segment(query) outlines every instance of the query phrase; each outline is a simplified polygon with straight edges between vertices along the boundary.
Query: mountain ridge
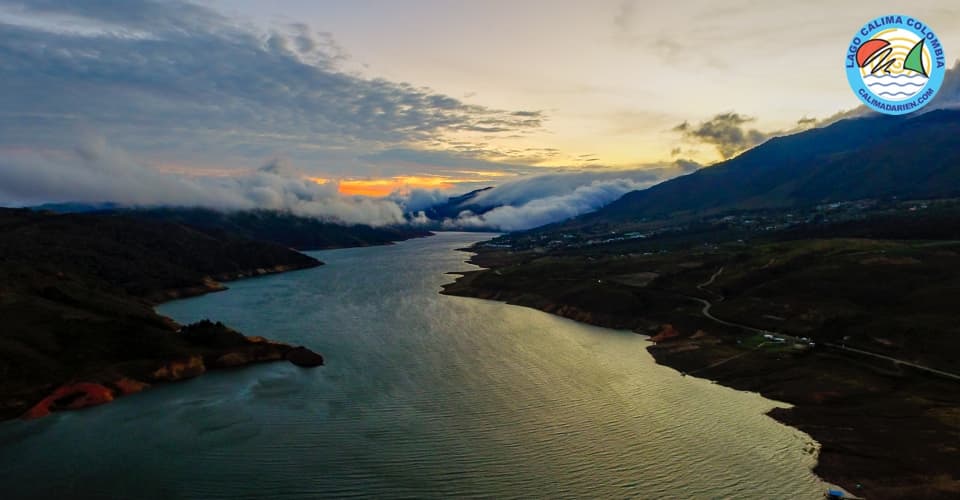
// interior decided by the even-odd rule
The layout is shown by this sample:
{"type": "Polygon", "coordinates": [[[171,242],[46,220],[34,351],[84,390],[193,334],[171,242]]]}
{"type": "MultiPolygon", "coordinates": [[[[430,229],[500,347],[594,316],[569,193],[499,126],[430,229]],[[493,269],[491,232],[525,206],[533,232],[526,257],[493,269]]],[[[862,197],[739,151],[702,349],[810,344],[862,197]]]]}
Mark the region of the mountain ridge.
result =
{"type": "Polygon", "coordinates": [[[97,215],[130,217],[148,221],[173,223],[188,226],[215,236],[227,233],[254,240],[265,241],[304,251],[389,244],[413,238],[431,236],[430,231],[410,226],[391,226],[377,227],[360,224],[346,224],[297,215],[291,212],[264,209],[229,211],[198,207],[122,207],[112,203],[91,204],[73,203],[52,203],[31,208],[62,213],[84,213],[97,215]]]}
{"type": "Polygon", "coordinates": [[[960,144],[954,138],[960,136],[960,110],[939,110],[914,117],[879,116],[844,120],[825,127],[774,138],[729,160],[661,183],[644,190],[630,192],[603,208],[559,224],[564,227],[641,219],[711,213],[740,209],[782,208],[828,202],[877,197],[946,197],[960,194],[960,144]]]}

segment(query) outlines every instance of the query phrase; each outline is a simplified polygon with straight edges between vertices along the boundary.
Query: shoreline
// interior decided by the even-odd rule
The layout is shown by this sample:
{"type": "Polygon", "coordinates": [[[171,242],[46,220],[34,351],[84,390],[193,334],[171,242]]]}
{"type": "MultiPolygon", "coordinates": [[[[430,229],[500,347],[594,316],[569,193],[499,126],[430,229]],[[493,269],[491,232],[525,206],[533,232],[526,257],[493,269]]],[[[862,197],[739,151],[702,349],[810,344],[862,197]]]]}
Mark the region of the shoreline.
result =
{"type": "MultiPolygon", "coordinates": [[[[481,269],[446,273],[456,277],[454,282],[443,285],[440,294],[486,299],[531,308],[591,325],[631,331],[648,336],[651,344],[646,348],[657,364],[740,391],[755,392],[767,399],[788,404],[791,408],[772,408],[766,415],[781,424],[804,432],[819,445],[815,464],[811,471],[827,488],[842,490],[848,497],[893,498],[908,496],[923,498],[948,498],[955,487],[948,477],[934,476],[930,479],[944,483],[938,488],[910,482],[916,478],[909,476],[890,480],[883,469],[867,470],[854,459],[868,456],[876,462],[881,457],[870,457],[884,444],[885,432],[868,428],[878,417],[874,415],[857,416],[842,408],[820,413],[822,403],[842,400],[842,395],[820,391],[821,387],[804,387],[803,379],[826,363],[834,362],[839,357],[829,351],[814,353],[815,361],[809,356],[792,366],[759,354],[750,356],[753,351],[724,345],[723,335],[705,327],[703,331],[694,323],[681,321],[680,328],[657,321],[614,314],[597,313],[552,300],[534,291],[474,286],[474,278],[485,274],[496,282],[501,274],[498,268],[509,263],[508,259],[479,252],[474,248],[457,249],[471,254],[467,262],[481,269]],[[735,358],[743,358],[744,362],[724,364],[735,358]]],[[[897,475],[896,464],[886,464],[890,475],[897,475]]],[[[878,367],[863,363],[862,369],[879,372],[878,367]]],[[[881,394],[871,404],[884,401],[881,394]]]]}
{"type": "MultiPolygon", "coordinates": [[[[529,308],[581,323],[608,329],[631,331],[635,334],[644,336],[649,345],[645,348],[655,363],[663,367],[671,369],[686,376],[688,374],[677,366],[669,364],[663,357],[658,357],[656,353],[659,342],[654,340],[655,336],[638,332],[602,321],[592,321],[590,313],[573,308],[563,308],[552,310],[537,307],[503,297],[492,297],[472,296],[448,293],[446,289],[449,285],[444,285],[439,294],[494,301],[510,305],[529,308]]],[[[789,422],[777,417],[774,413],[778,411],[790,411],[794,404],[772,398],[768,395],[758,391],[751,391],[724,384],[714,378],[690,374],[689,376],[720,384],[731,389],[744,392],[753,392],[773,402],[790,405],[791,408],[774,407],[763,414],[778,423],[807,434],[817,445],[817,452],[815,463],[810,472],[823,484],[825,490],[829,488],[842,490],[848,498],[858,498],[847,489],[832,482],[816,473],[816,466],[820,461],[823,444],[812,435],[800,428],[794,426],[789,422]]],[[[445,274],[462,277],[468,273],[490,270],[492,268],[481,268],[480,270],[463,272],[450,272],[445,274]]],[[[472,252],[468,249],[457,249],[461,251],[472,252]]]]}
{"type": "Polygon", "coordinates": [[[155,292],[144,297],[154,315],[171,328],[169,335],[188,336],[188,329],[202,329],[200,339],[188,355],[174,358],[136,359],[97,368],[86,374],[82,374],[50,389],[45,397],[29,405],[26,411],[0,420],[32,419],[41,418],[56,412],[78,410],[111,402],[117,398],[141,392],[155,385],[184,381],[200,376],[208,371],[241,368],[249,365],[280,361],[287,361],[302,367],[318,366],[323,364],[322,356],[302,346],[295,346],[282,342],[257,336],[247,336],[220,323],[207,320],[189,325],[181,325],[171,318],[156,312],[156,306],[169,301],[192,298],[229,289],[224,283],[288,272],[299,271],[322,266],[323,262],[317,261],[300,264],[283,264],[221,274],[215,277],[205,277],[201,284],[155,292]]]}
{"type": "MultiPolygon", "coordinates": [[[[4,230],[0,253],[6,258],[0,264],[0,312],[5,317],[0,347],[0,420],[96,405],[144,389],[152,384],[194,377],[207,370],[289,358],[294,364],[321,365],[321,356],[286,344],[243,335],[219,323],[183,325],[158,313],[155,305],[228,289],[226,282],[320,266],[324,263],[284,243],[260,240],[223,230],[196,227],[179,220],[152,220],[117,214],[59,214],[51,212],[0,208],[0,225],[4,230]]],[[[281,227],[281,234],[266,235],[299,242],[301,248],[315,249],[321,242],[324,249],[393,244],[408,239],[433,236],[433,232],[417,230],[368,234],[345,226],[331,235],[310,231],[328,227],[318,221],[316,227],[281,227]]],[[[256,222],[246,232],[263,231],[256,222]]],[[[183,211],[185,218],[205,215],[183,211]]]]}
{"type": "MultiPolygon", "coordinates": [[[[657,356],[655,352],[658,344],[653,335],[637,332],[630,329],[616,326],[603,322],[592,321],[583,319],[589,317],[589,313],[573,309],[564,308],[557,310],[549,310],[502,298],[490,298],[447,293],[442,289],[439,293],[445,295],[488,300],[514,306],[529,308],[588,325],[614,330],[629,331],[637,335],[643,336],[648,345],[645,349],[657,365],[676,371],[684,376],[688,376],[687,373],[675,366],[668,363],[662,358],[657,356]]],[[[811,469],[811,473],[823,484],[824,489],[830,488],[842,490],[849,498],[856,498],[848,490],[829,481],[815,472],[816,467],[823,444],[807,432],[777,417],[774,412],[791,410],[794,405],[788,402],[777,400],[761,392],[741,389],[721,383],[716,379],[704,376],[689,374],[689,376],[721,385],[731,389],[743,392],[752,392],[772,402],[791,406],[787,408],[775,406],[762,414],[785,426],[803,432],[817,445],[817,452],[815,464],[811,469]]],[[[449,275],[462,275],[462,272],[450,272],[449,275]]]]}
{"type": "Polygon", "coordinates": [[[169,289],[150,294],[146,298],[155,306],[167,302],[196,297],[212,293],[230,290],[222,283],[226,283],[265,276],[314,268],[326,265],[321,260],[314,263],[308,263],[299,265],[281,264],[266,268],[262,267],[249,270],[226,273],[211,277],[205,277],[201,284],[191,286],[169,289]]]}

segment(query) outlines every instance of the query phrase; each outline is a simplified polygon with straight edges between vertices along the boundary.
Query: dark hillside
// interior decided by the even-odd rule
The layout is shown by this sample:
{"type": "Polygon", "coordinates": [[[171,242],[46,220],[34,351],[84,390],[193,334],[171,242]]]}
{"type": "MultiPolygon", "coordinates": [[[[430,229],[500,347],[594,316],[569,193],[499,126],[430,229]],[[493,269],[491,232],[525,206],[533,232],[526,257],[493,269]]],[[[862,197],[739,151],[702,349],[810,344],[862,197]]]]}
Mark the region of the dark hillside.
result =
{"type": "Polygon", "coordinates": [[[320,261],[278,245],[224,235],[219,237],[177,224],[148,222],[120,216],[62,215],[24,210],[0,209],[0,369],[0,418],[16,417],[55,391],[64,392],[41,410],[79,407],[102,402],[152,383],[195,376],[211,368],[282,358],[289,346],[244,337],[217,323],[206,327],[226,333],[220,336],[232,340],[225,345],[212,345],[178,333],[179,325],[155,313],[152,305],[163,299],[224,289],[219,280],[318,266],[320,261]]]}

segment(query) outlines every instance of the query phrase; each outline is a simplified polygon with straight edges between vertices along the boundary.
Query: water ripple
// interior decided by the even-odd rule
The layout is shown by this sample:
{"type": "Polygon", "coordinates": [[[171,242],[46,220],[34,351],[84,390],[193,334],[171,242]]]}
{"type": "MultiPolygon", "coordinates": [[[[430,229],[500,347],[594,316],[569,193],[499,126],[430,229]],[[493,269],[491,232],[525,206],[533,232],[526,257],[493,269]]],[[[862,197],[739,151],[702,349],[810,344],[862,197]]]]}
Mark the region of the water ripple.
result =
{"type": "Polygon", "coordinates": [[[245,332],[311,346],[324,354],[329,364],[315,371],[277,364],[209,374],[188,383],[165,386],[62,419],[37,431],[17,423],[0,431],[0,461],[17,481],[5,485],[5,498],[54,497],[67,490],[79,497],[181,498],[628,498],[820,498],[822,486],[810,472],[814,458],[805,451],[810,438],[762,415],[775,404],[754,394],[736,392],[654,364],[641,336],[586,326],[531,310],[490,302],[437,295],[448,271],[469,268],[455,249],[479,236],[446,234],[389,247],[327,251],[318,255],[327,265],[316,269],[237,282],[227,292],[166,304],[159,309],[183,322],[213,316],[245,332]]]}

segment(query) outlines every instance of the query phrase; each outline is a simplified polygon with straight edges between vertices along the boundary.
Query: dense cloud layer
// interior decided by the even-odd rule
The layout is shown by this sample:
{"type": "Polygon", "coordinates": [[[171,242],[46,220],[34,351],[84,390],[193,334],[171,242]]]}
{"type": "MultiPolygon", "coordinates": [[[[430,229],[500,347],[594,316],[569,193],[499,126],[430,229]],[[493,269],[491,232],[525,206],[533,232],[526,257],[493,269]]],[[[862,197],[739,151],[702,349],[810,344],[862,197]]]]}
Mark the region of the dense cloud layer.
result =
{"type": "Polygon", "coordinates": [[[358,223],[376,226],[411,223],[458,229],[520,230],[558,221],[600,208],[630,191],[644,188],[666,179],[689,172],[698,167],[694,162],[678,162],[670,166],[621,171],[595,171],[551,174],[527,177],[504,183],[480,194],[472,200],[472,204],[495,208],[481,215],[464,212],[459,217],[442,221],[426,219],[422,211],[447,199],[450,193],[434,190],[415,190],[381,198],[342,195],[336,182],[320,184],[308,179],[285,162],[277,160],[242,175],[218,176],[191,176],[162,172],[140,164],[129,154],[111,147],[101,138],[91,138],[82,145],[66,153],[54,152],[38,157],[34,155],[0,157],[0,199],[14,200],[19,204],[37,204],[45,202],[111,202],[133,206],[198,206],[226,210],[269,209],[286,210],[301,215],[350,224],[358,223]]]}
{"type": "Polygon", "coordinates": [[[394,201],[341,195],[335,183],[319,184],[305,178],[280,162],[272,162],[255,171],[240,175],[213,177],[200,177],[166,173],[141,165],[127,153],[109,148],[103,140],[92,140],[65,155],[59,153],[40,157],[30,156],[26,158],[0,157],[0,199],[14,200],[19,204],[32,204],[54,201],[98,202],[109,201],[132,206],[198,206],[226,210],[267,209],[288,210],[298,214],[338,222],[377,225],[405,223],[403,208],[394,201]]]}
{"type": "Polygon", "coordinates": [[[645,188],[667,179],[691,172],[700,166],[692,162],[678,161],[674,165],[633,170],[615,171],[599,171],[533,176],[502,184],[490,190],[481,193],[469,202],[473,205],[497,207],[479,215],[468,211],[461,213],[457,218],[445,220],[443,226],[449,228],[484,228],[508,231],[523,230],[559,221],[598,209],[614,201],[628,192],[645,188]]]}

